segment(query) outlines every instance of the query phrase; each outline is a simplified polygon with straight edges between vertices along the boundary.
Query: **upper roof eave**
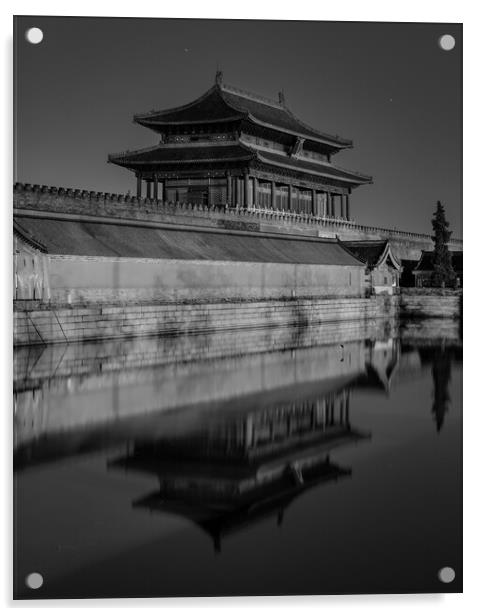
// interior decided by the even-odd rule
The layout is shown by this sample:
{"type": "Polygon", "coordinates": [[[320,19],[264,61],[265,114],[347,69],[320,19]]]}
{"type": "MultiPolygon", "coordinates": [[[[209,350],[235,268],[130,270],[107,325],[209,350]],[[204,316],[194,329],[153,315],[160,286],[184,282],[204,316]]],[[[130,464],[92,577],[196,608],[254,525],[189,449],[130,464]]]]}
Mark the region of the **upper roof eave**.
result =
{"type": "Polygon", "coordinates": [[[195,100],[183,105],[170,108],[163,110],[146,112],[146,113],[135,114],[133,117],[134,121],[143,120],[148,119],[153,116],[164,115],[181,111],[189,108],[199,103],[207,98],[216,88],[216,84],[207,91],[195,100]]]}
{"type": "Polygon", "coordinates": [[[272,129],[282,133],[294,135],[311,141],[321,143],[337,150],[350,148],[354,147],[352,141],[338,136],[321,132],[307,125],[293,114],[284,104],[280,104],[260,96],[223,84],[216,83],[201,96],[187,104],[159,111],[154,111],[134,115],[133,121],[148,128],[172,125],[199,124],[226,121],[233,121],[239,119],[247,118],[254,124],[272,129]],[[164,119],[168,116],[192,108],[201,103],[214,93],[218,93],[226,106],[236,114],[211,120],[184,120],[178,121],[171,119],[164,119]],[[290,130],[285,126],[264,122],[254,114],[239,107],[232,101],[233,96],[267,106],[282,112],[294,122],[300,126],[301,130],[290,130]],[[226,95],[231,96],[230,101],[226,95]]]}
{"type": "Polygon", "coordinates": [[[236,103],[226,99],[225,94],[253,101],[273,108],[281,111],[306,130],[304,131],[291,131],[284,127],[279,126],[260,121],[255,115],[249,114],[252,121],[263,126],[268,126],[282,132],[294,134],[303,138],[328,144],[338,149],[348,148],[353,147],[353,141],[340,137],[341,136],[324,133],[308,125],[298,118],[292,111],[288,109],[284,103],[279,103],[275,101],[235,87],[224,83],[218,85],[219,91],[226,104],[236,109],[236,103]]]}
{"type": "Polygon", "coordinates": [[[343,145],[338,141],[332,140],[327,137],[318,137],[304,133],[300,131],[294,131],[261,121],[251,114],[247,114],[247,118],[254,123],[260,126],[302,138],[308,141],[312,141],[326,145],[328,145],[338,150],[343,149],[348,149],[353,148],[353,141],[346,141],[343,145]]]}

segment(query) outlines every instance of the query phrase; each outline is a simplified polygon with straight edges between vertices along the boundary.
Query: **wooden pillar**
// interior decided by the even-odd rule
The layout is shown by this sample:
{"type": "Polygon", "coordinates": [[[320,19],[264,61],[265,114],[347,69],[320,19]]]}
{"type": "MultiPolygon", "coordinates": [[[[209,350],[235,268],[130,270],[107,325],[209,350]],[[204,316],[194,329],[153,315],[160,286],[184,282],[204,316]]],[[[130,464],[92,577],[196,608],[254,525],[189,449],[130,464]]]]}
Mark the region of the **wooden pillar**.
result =
{"type": "Polygon", "coordinates": [[[253,203],[254,207],[258,208],[260,207],[258,195],[258,179],[257,177],[253,177],[253,203]]]}
{"type": "Polygon", "coordinates": [[[228,207],[232,207],[232,178],[230,173],[227,173],[226,177],[227,187],[227,196],[226,198],[228,207]]]}
{"type": "Polygon", "coordinates": [[[241,181],[239,177],[235,177],[235,189],[236,187],[235,194],[236,206],[240,206],[242,205],[241,200],[241,181]]]}
{"type": "Polygon", "coordinates": [[[330,217],[331,218],[333,214],[332,203],[332,195],[329,191],[327,194],[327,211],[328,217],[330,217]]]}
{"type": "Polygon", "coordinates": [[[166,182],[167,181],[163,180],[159,188],[160,188],[159,195],[159,200],[163,202],[165,201],[166,197],[166,190],[165,188],[166,182]]]}
{"type": "Polygon", "coordinates": [[[154,177],[153,188],[153,197],[157,202],[158,198],[158,180],[157,176],[154,177]]]}
{"type": "Polygon", "coordinates": [[[271,183],[271,202],[270,200],[271,208],[272,210],[276,210],[276,185],[275,181],[272,180],[271,183]]]}
{"type": "Polygon", "coordinates": [[[244,175],[244,199],[243,203],[245,208],[248,208],[250,205],[249,175],[250,174],[246,173],[244,175]]]}
{"type": "Polygon", "coordinates": [[[146,197],[149,199],[151,199],[151,180],[146,180],[146,197]]]}
{"type": "Polygon", "coordinates": [[[141,175],[137,175],[137,197],[139,200],[142,196],[142,179],[141,175]]]}
{"type": "Polygon", "coordinates": [[[350,197],[348,193],[346,196],[346,216],[347,220],[350,220],[350,197]]]}
{"type": "Polygon", "coordinates": [[[319,215],[317,209],[317,194],[315,189],[312,189],[312,212],[311,212],[313,216],[317,216],[319,215]]]}
{"type": "Polygon", "coordinates": [[[288,210],[291,211],[292,211],[293,201],[293,188],[291,184],[289,184],[288,187],[288,210]]]}

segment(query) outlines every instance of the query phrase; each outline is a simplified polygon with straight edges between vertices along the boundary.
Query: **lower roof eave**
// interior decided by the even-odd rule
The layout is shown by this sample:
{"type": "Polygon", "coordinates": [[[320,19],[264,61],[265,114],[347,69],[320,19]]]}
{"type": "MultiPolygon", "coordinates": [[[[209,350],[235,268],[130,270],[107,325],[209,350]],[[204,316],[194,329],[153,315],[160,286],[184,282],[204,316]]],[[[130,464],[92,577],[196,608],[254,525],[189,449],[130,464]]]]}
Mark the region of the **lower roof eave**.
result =
{"type": "Polygon", "coordinates": [[[332,172],[328,169],[317,168],[317,164],[298,159],[294,160],[286,156],[286,161],[280,160],[280,156],[266,155],[257,151],[257,160],[266,165],[281,168],[294,173],[304,174],[308,177],[317,177],[331,181],[335,180],[341,182],[354,186],[373,183],[373,178],[370,176],[359,175],[331,165],[332,172]]]}

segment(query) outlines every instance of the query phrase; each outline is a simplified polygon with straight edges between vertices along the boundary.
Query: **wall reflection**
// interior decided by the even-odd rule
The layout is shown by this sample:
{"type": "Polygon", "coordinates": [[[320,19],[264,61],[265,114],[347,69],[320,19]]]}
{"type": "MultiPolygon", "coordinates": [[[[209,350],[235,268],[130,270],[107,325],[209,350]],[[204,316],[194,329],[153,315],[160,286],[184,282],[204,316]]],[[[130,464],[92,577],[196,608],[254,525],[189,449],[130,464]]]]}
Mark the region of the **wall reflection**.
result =
{"type": "Polygon", "coordinates": [[[432,372],[434,387],[432,413],[437,431],[442,429],[450,404],[448,386],[452,362],[461,360],[461,346],[457,324],[450,325],[439,322],[408,323],[398,328],[396,323],[382,321],[338,324],[335,332],[331,327],[231,332],[209,336],[135,339],[95,344],[20,348],[15,350],[14,393],[15,465],[17,469],[91,451],[112,449],[124,443],[141,443],[146,436],[150,439],[157,434],[164,434],[173,447],[189,434],[204,434],[200,441],[190,441],[190,449],[207,443],[212,457],[215,440],[213,434],[207,439],[206,426],[220,425],[210,423],[213,416],[230,418],[230,423],[221,422],[223,436],[217,446],[233,455],[233,444],[243,442],[243,447],[250,452],[250,437],[260,451],[265,432],[272,448],[288,440],[283,430],[295,430],[296,421],[306,422],[311,435],[320,429],[320,420],[326,428],[341,404],[345,414],[350,391],[366,389],[388,396],[393,388],[429,367],[432,372]],[[246,409],[257,412],[250,419],[254,427],[250,429],[246,409]],[[234,421],[233,417],[240,414],[244,418],[234,421]]]}

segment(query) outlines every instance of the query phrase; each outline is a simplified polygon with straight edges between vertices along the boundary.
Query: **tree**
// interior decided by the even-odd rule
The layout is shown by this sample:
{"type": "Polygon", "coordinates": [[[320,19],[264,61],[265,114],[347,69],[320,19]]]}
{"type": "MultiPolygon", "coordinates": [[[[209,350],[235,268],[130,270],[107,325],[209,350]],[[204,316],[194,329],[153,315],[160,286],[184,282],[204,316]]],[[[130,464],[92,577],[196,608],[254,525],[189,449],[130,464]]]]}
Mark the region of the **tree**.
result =
{"type": "Polygon", "coordinates": [[[449,224],[446,219],[443,205],[438,200],[436,210],[432,219],[432,225],[434,233],[433,239],[435,245],[434,250],[432,284],[435,287],[455,286],[456,281],[456,274],[452,264],[452,260],[450,252],[447,245],[452,234],[449,230],[449,224]]]}

